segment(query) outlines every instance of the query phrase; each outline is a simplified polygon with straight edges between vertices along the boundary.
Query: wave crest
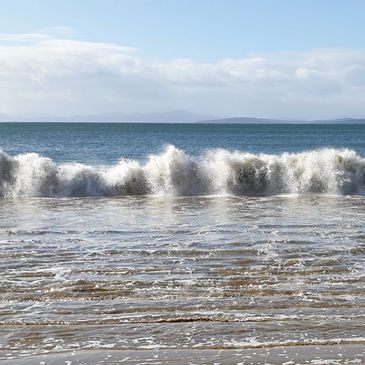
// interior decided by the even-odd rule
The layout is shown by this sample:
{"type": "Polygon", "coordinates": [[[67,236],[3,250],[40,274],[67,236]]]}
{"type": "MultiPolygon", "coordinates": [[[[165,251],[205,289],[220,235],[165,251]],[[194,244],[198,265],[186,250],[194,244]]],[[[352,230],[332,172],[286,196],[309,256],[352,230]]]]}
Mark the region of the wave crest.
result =
{"type": "Polygon", "coordinates": [[[34,153],[21,154],[12,157],[0,151],[0,197],[33,196],[58,197],[79,196],[103,196],[161,194],[165,195],[192,195],[225,194],[257,196],[280,194],[365,194],[365,160],[351,150],[324,149],[299,153],[284,153],[279,155],[265,154],[255,154],[236,151],[232,152],[223,149],[211,150],[200,156],[195,158],[172,146],[167,146],[161,154],[149,156],[147,162],[143,165],[134,160],[122,159],[116,165],[108,167],[96,167],[75,163],[58,165],[50,159],[34,153]]]}

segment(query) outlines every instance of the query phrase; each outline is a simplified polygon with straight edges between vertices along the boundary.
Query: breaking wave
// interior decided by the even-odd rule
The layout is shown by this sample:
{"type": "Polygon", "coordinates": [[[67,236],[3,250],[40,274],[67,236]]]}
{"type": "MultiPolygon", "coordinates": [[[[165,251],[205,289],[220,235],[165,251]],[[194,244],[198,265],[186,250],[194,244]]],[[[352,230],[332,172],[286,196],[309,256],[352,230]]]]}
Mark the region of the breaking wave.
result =
{"type": "Polygon", "coordinates": [[[122,159],[115,165],[107,167],[98,167],[72,163],[58,165],[50,159],[34,153],[21,154],[12,157],[0,151],[0,197],[34,196],[53,197],[139,195],[149,194],[168,195],[193,195],[226,194],[256,196],[280,194],[365,194],[365,160],[351,150],[324,149],[299,153],[284,153],[279,155],[267,154],[255,154],[236,151],[232,152],[222,149],[210,150],[198,157],[192,157],[173,146],[167,146],[161,154],[149,156],[146,163],[142,164],[135,160],[122,159]]]}

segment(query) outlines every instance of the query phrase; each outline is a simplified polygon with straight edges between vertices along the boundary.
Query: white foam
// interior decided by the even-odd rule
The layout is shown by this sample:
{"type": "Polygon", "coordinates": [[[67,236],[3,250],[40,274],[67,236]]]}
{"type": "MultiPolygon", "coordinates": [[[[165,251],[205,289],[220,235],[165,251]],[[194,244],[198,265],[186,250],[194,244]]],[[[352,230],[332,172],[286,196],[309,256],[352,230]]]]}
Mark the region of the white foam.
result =
{"type": "Polygon", "coordinates": [[[286,195],[294,194],[298,195],[311,193],[320,194],[365,194],[365,160],[351,150],[324,149],[299,153],[284,153],[280,155],[266,154],[255,154],[236,151],[232,152],[222,149],[208,151],[201,156],[195,158],[172,146],[168,146],[160,155],[150,155],[143,166],[138,161],[123,159],[116,165],[107,167],[97,167],[75,163],[58,165],[50,159],[34,153],[21,154],[12,157],[0,151],[0,195],[4,197],[33,196],[44,196],[48,197],[138,195],[150,194],[157,195],[242,195],[259,196],[279,194],[286,195]]]}

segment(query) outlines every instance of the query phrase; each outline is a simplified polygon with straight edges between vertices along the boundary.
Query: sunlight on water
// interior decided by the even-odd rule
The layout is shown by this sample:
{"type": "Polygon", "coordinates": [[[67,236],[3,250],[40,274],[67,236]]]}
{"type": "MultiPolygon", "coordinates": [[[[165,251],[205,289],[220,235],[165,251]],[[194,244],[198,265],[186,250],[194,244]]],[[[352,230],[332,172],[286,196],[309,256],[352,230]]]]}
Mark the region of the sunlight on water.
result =
{"type": "Polygon", "coordinates": [[[362,343],[364,339],[364,304],[365,202],[363,197],[320,196],[264,197],[151,197],[59,199],[4,199],[0,205],[1,231],[1,267],[2,275],[0,315],[2,330],[0,349],[6,351],[24,350],[34,352],[69,349],[204,348],[248,348],[255,346],[285,344],[309,344],[362,343]]]}

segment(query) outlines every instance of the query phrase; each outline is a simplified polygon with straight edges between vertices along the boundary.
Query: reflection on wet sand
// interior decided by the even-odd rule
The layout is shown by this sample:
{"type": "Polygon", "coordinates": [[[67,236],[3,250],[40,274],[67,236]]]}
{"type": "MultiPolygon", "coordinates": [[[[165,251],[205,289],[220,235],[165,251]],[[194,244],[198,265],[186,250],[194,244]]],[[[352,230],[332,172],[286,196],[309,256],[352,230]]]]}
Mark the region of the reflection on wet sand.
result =
{"type": "Polygon", "coordinates": [[[0,201],[0,262],[1,278],[0,293],[1,357],[9,359],[15,356],[64,351],[96,350],[197,349],[227,349],[271,348],[276,346],[357,344],[356,350],[364,344],[364,295],[365,199],[360,197],[322,196],[280,196],[252,198],[226,196],[216,197],[151,197],[60,199],[9,199],[0,201]]]}

